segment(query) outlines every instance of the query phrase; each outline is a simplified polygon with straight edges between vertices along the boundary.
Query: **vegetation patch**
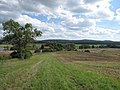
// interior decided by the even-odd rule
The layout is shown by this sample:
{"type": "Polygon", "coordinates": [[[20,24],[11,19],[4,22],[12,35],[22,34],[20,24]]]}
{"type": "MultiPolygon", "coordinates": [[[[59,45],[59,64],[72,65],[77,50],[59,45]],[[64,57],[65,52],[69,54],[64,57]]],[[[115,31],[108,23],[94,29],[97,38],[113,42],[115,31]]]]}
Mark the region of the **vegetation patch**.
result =
{"type": "Polygon", "coordinates": [[[17,58],[25,59],[30,57],[33,55],[27,50],[29,50],[28,48],[28,44],[33,43],[35,37],[43,35],[42,34],[42,32],[37,30],[35,27],[34,29],[31,23],[27,23],[23,26],[19,24],[20,23],[14,21],[14,20],[11,19],[2,24],[3,26],[4,33],[4,37],[3,40],[8,43],[12,44],[14,46],[10,49],[12,50],[16,50],[16,52],[11,53],[11,56],[17,58]]]}
{"type": "Polygon", "coordinates": [[[60,43],[47,43],[43,45],[41,45],[41,47],[35,50],[35,53],[42,52],[50,52],[63,51],[74,51],[76,49],[75,44],[68,43],[64,44],[60,43]]]}

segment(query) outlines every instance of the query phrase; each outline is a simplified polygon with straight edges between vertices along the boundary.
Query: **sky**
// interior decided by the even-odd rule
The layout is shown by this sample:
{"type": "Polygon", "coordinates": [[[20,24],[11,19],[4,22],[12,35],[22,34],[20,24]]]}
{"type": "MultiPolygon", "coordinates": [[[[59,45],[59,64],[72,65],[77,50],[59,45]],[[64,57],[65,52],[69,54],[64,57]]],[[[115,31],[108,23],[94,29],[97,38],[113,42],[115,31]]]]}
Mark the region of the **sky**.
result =
{"type": "Polygon", "coordinates": [[[120,0],[0,0],[0,37],[4,36],[3,35],[2,24],[3,23],[11,19],[12,19],[18,22],[22,25],[26,23],[32,23],[33,27],[43,32],[42,36],[36,38],[37,40],[54,39],[60,39],[79,40],[83,39],[100,40],[105,40],[120,41],[120,0]]]}

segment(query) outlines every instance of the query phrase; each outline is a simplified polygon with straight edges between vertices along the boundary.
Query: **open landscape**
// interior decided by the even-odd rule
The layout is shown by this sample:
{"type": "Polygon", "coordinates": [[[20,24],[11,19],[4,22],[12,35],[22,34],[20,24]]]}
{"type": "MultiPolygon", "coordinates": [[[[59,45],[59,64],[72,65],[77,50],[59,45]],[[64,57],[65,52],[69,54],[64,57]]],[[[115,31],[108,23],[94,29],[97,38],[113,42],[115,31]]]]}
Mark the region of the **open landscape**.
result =
{"type": "Polygon", "coordinates": [[[120,0],[0,0],[0,90],[120,90],[120,0]]]}
{"type": "Polygon", "coordinates": [[[90,49],[91,53],[79,51],[65,51],[53,52],[47,53],[49,52],[41,53],[37,54],[33,56],[28,60],[19,60],[15,59],[7,60],[2,64],[0,66],[0,90],[49,90],[119,90],[120,88],[120,50],[118,49],[90,49]]]}

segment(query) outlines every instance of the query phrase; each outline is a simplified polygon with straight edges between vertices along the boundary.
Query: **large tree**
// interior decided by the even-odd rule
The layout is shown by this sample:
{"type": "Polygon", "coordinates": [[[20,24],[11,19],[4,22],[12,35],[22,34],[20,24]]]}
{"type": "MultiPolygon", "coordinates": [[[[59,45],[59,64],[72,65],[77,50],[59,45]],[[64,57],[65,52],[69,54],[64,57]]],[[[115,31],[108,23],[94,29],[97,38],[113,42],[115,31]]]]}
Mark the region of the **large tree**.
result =
{"type": "Polygon", "coordinates": [[[27,23],[23,26],[19,24],[20,23],[13,21],[15,20],[10,19],[10,20],[2,24],[3,25],[4,35],[4,40],[10,43],[16,48],[17,52],[19,52],[21,56],[21,58],[23,58],[24,60],[23,52],[26,52],[27,50],[27,45],[32,42],[35,38],[35,37],[43,35],[41,34],[43,33],[35,28],[33,28],[32,24],[28,23],[27,23]]]}

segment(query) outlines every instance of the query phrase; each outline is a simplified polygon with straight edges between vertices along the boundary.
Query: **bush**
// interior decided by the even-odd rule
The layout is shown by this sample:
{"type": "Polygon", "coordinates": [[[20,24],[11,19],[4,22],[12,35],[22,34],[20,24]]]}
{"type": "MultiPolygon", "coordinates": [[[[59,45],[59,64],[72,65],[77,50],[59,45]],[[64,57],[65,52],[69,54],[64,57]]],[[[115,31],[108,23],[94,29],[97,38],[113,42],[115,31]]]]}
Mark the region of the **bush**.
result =
{"type": "Polygon", "coordinates": [[[9,55],[13,58],[20,58],[20,53],[15,51],[13,52],[9,55]]]}
{"type": "Polygon", "coordinates": [[[90,50],[86,50],[83,52],[90,52],[90,50]]]}
{"type": "Polygon", "coordinates": [[[73,50],[76,51],[78,51],[78,49],[73,50]]]}
{"type": "Polygon", "coordinates": [[[67,43],[64,44],[60,43],[46,43],[45,45],[50,47],[50,49],[44,51],[60,51],[64,50],[69,51],[74,51],[75,49],[75,44],[67,43]]]}
{"type": "Polygon", "coordinates": [[[32,55],[33,54],[29,51],[25,51],[21,53],[19,52],[13,52],[9,55],[13,58],[19,58],[26,59],[31,57],[32,55]]]}
{"type": "Polygon", "coordinates": [[[29,51],[27,51],[23,54],[25,54],[24,59],[30,58],[32,55],[33,54],[29,51]]]}
{"type": "Polygon", "coordinates": [[[41,52],[41,48],[42,50],[42,52],[51,52],[60,51],[64,50],[69,51],[75,51],[75,44],[69,44],[71,43],[66,44],[56,43],[45,43],[47,44],[40,46],[42,47],[37,49],[33,52],[36,53],[37,53],[41,52]],[[43,46],[47,46],[47,48],[45,47],[43,46]]]}
{"type": "Polygon", "coordinates": [[[64,49],[68,51],[74,51],[75,49],[75,44],[66,44],[65,46],[64,44],[64,49]]]}

